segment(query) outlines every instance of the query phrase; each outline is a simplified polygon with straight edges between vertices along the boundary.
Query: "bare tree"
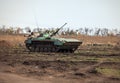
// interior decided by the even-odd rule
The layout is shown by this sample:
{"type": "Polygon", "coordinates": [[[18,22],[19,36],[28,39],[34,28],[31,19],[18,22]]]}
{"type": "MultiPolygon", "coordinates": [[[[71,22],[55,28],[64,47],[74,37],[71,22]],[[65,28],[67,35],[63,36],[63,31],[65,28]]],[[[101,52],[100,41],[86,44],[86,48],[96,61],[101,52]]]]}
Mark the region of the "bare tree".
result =
{"type": "Polygon", "coordinates": [[[83,28],[79,28],[78,30],[80,34],[83,34],[83,28]]]}
{"type": "Polygon", "coordinates": [[[76,33],[72,30],[70,30],[69,33],[69,35],[74,35],[76,33]]]}
{"type": "Polygon", "coordinates": [[[115,34],[119,34],[120,32],[118,29],[113,29],[113,33],[115,34]]]}
{"type": "Polygon", "coordinates": [[[4,24],[0,29],[0,33],[3,34],[7,33],[6,32],[6,26],[4,24]]]}
{"type": "Polygon", "coordinates": [[[30,27],[25,27],[25,31],[29,33],[31,32],[31,31],[30,27]]]}
{"type": "Polygon", "coordinates": [[[23,29],[19,27],[15,27],[17,28],[16,33],[17,34],[19,34],[23,32],[23,29]]]}
{"type": "Polygon", "coordinates": [[[96,28],[95,30],[95,34],[96,36],[100,35],[101,29],[100,28],[96,28]]]}
{"type": "Polygon", "coordinates": [[[101,35],[104,36],[108,36],[108,29],[107,28],[103,28],[101,31],[101,35]]]}
{"type": "Polygon", "coordinates": [[[85,35],[88,35],[89,30],[90,29],[85,27],[84,29],[85,35]]]}
{"type": "Polygon", "coordinates": [[[89,34],[91,34],[93,30],[94,29],[89,29],[89,34]]]}

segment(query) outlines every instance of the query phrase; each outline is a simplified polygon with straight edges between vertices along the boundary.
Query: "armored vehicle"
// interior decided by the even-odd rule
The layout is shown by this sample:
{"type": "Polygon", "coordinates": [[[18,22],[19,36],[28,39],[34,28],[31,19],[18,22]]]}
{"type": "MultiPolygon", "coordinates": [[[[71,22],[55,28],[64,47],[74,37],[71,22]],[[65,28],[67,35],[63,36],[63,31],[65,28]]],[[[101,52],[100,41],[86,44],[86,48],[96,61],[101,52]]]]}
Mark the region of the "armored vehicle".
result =
{"type": "Polygon", "coordinates": [[[75,51],[82,43],[83,42],[75,39],[60,38],[54,37],[59,31],[60,29],[64,27],[67,23],[64,24],[64,25],[59,28],[54,32],[50,34],[51,33],[47,34],[49,33],[43,33],[36,36],[35,35],[34,37],[32,32],[32,36],[28,37],[25,41],[26,48],[31,51],[33,52],[37,51],[38,52],[71,52],[71,53],[75,51]]]}

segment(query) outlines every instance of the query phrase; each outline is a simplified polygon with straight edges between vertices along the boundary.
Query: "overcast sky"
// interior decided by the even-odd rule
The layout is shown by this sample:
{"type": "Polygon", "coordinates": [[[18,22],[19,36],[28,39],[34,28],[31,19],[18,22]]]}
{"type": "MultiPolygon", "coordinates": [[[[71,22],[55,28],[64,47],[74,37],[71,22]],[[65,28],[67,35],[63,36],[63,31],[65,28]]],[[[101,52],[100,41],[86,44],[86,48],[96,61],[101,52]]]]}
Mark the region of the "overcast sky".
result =
{"type": "Polygon", "coordinates": [[[36,26],[43,27],[58,27],[62,25],[66,22],[68,23],[66,27],[74,28],[85,27],[91,27],[96,28],[94,27],[106,28],[110,28],[108,29],[115,28],[120,29],[120,0],[0,0],[0,25],[13,26],[17,26],[24,27],[28,26],[33,27],[38,27],[36,26]]]}

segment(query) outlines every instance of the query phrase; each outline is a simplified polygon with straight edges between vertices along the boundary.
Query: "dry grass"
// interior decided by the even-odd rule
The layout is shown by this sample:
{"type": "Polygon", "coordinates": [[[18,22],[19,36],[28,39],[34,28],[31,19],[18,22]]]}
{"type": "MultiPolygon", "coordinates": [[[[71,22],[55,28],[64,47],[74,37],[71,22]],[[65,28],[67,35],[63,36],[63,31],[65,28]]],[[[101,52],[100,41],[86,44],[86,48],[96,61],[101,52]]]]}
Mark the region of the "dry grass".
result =
{"type": "MultiPolygon", "coordinates": [[[[73,38],[78,39],[83,41],[83,45],[92,44],[108,44],[115,45],[119,44],[120,40],[120,37],[110,36],[103,37],[99,36],[89,36],[81,35],[79,36],[74,35],[70,36],[63,36],[61,37],[69,38],[73,38]]],[[[26,38],[27,37],[25,37],[22,35],[0,35],[0,41],[6,41],[12,46],[20,44],[24,44],[24,42],[26,38]]]]}
{"type": "Polygon", "coordinates": [[[64,36],[62,37],[71,38],[75,38],[83,41],[83,45],[90,44],[108,44],[115,45],[119,43],[120,41],[120,37],[112,36],[103,36],[105,37],[99,36],[90,36],[82,35],[78,36],[72,35],[74,36],[64,36]]]}
{"type": "Polygon", "coordinates": [[[24,40],[27,39],[23,36],[19,35],[0,35],[0,41],[2,41],[1,44],[6,43],[6,42],[9,43],[10,46],[14,46],[20,44],[24,44],[24,40]]]}

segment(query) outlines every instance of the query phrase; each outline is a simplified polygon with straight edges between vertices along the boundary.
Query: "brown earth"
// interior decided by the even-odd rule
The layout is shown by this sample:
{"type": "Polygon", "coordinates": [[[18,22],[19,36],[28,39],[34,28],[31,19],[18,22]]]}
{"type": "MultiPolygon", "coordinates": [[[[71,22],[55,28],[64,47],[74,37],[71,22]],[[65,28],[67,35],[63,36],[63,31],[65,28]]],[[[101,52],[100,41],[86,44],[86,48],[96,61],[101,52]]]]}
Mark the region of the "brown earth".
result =
{"type": "MultiPolygon", "coordinates": [[[[85,46],[81,46],[79,50],[72,54],[70,53],[39,53],[35,52],[35,53],[27,51],[26,48],[24,48],[23,40],[25,40],[25,38],[20,36],[0,36],[0,83],[120,83],[120,57],[120,51],[119,47],[104,47],[100,46],[98,47],[92,46],[94,47],[85,46]],[[102,73],[97,70],[98,69],[109,69],[118,70],[118,73],[116,70],[115,73],[107,72],[107,75],[103,73],[105,72],[105,71],[102,73]],[[116,71],[118,74],[119,75],[116,75],[116,71]],[[21,45],[22,43],[22,46],[19,45],[21,45]]],[[[119,41],[117,38],[112,38],[114,39],[109,41],[111,42],[116,43],[119,41]]],[[[90,37],[86,38],[85,36],[84,41],[85,39],[87,45],[88,38],[90,37]]],[[[108,40],[102,41],[102,39],[101,38],[101,42],[105,42],[108,40]]],[[[89,38],[91,39],[93,37],[89,38]]],[[[90,42],[92,40],[88,41],[90,42]]]]}
{"type": "MultiPolygon", "coordinates": [[[[120,81],[120,77],[112,76],[105,76],[95,70],[95,68],[104,67],[102,68],[106,67],[114,69],[120,69],[120,61],[114,62],[104,60],[106,58],[110,56],[108,55],[99,55],[101,56],[95,55],[89,55],[91,58],[95,56],[99,58],[104,59],[100,61],[90,60],[77,60],[81,57],[82,58],[86,58],[89,56],[86,56],[78,54],[71,54],[67,53],[63,54],[59,53],[36,53],[23,52],[19,53],[5,53],[0,54],[0,83],[74,83],[81,83],[79,82],[86,83],[119,83],[120,81]],[[77,56],[81,56],[76,58],[78,59],[71,61],[73,60],[67,58],[73,57],[75,57],[77,56]]],[[[111,58],[120,58],[119,55],[120,54],[116,55],[112,54],[114,55],[110,55],[111,58]]]]}

